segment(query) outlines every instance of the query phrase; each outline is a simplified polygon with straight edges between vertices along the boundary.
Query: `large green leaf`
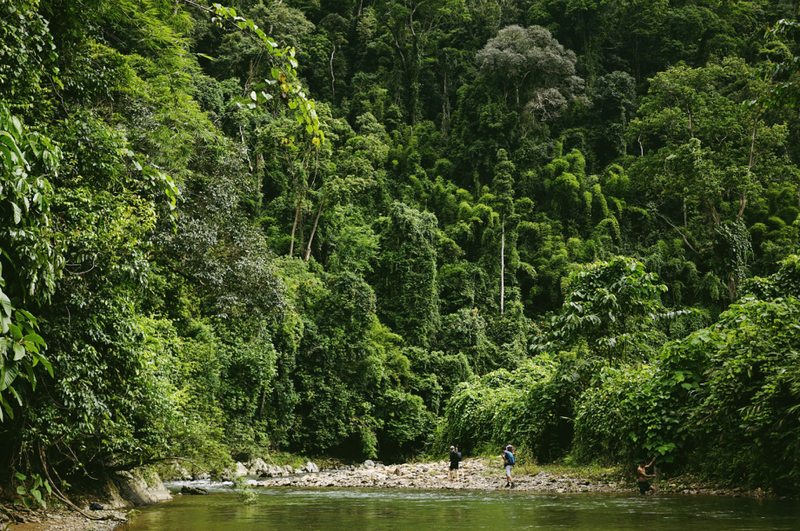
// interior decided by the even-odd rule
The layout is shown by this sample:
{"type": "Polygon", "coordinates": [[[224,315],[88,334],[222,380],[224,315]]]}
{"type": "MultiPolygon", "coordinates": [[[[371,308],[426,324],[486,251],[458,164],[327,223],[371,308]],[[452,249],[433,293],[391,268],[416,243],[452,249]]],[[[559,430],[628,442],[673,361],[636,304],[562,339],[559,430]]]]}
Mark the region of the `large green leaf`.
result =
{"type": "Polygon", "coordinates": [[[10,317],[13,309],[11,302],[7,295],[0,290],[0,306],[7,317],[10,317]]]}
{"type": "Polygon", "coordinates": [[[18,361],[24,358],[25,356],[26,351],[24,347],[22,345],[18,344],[14,344],[13,351],[14,349],[14,361],[18,361]]]}

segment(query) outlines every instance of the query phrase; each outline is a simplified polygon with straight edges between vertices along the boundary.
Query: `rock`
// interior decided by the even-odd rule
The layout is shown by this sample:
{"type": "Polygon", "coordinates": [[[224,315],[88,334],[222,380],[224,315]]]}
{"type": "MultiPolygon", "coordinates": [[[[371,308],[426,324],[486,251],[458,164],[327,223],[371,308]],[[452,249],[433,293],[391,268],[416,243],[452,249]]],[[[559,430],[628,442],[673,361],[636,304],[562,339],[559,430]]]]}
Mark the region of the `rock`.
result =
{"type": "Polygon", "coordinates": [[[248,468],[250,472],[249,476],[250,475],[259,475],[263,473],[268,470],[268,465],[260,458],[256,458],[248,463],[248,468]]]}
{"type": "Polygon", "coordinates": [[[210,474],[206,473],[202,473],[200,474],[196,474],[191,478],[194,480],[209,480],[210,478],[210,474]]]}
{"type": "Polygon", "coordinates": [[[282,469],[285,475],[290,475],[294,474],[294,470],[291,465],[285,465],[282,469]]]}
{"type": "Polygon", "coordinates": [[[181,489],[181,494],[196,495],[208,495],[209,491],[205,489],[197,487],[192,487],[184,485],[181,489]]]}
{"type": "Polygon", "coordinates": [[[243,464],[239,462],[236,462],[235,467],[234,473],[234,477],[238,477],[245,476],[249,475],[249,471],[247,467],[243,464]]]}
{"type": "Polygon", "coordinates": [[[100,504],[96,502],[94,502],[90,504],[89,509],[95,511],[100,510],[104,510],[104,507],[100,504]]]}
{"type": "Polygon", "coordinates": [[[363,463],[363,467],[366,468],[370,468],[370,469],[375,467],[375,463],[371,460],[367,460],[363,463]]]}
{"type": "Polygon", "coordinates": [[[116,473],[107,485],[106,492],[106,507],[113,509],[118,508],[153,504],[171,500],[172,496],[163,484],[157,473],[151,470],[137,469],[130,471],[121,471],[116,473]]]}
{"type": "Polygon", "coordinates": [[[309,473],[318,473],[319,471],[319,467],[315,464],[312,462],[307,462],[305,466],[302,470],[309,473]]]}

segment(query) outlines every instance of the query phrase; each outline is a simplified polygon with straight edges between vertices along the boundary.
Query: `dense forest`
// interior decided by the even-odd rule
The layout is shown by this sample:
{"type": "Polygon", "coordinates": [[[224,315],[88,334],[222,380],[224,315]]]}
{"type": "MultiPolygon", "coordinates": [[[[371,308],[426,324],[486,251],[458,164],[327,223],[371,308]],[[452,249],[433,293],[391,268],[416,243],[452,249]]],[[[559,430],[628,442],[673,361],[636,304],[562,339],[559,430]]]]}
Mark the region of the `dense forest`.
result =
{"type": "Polygon", "coordinates": [[[0,470],[6,482],[18,471],[57,485],[181,457],[214,470],[275,451],[340,458],[396,461],[458,445],[470,454],[513,442],[529,460],[618,463],[655,454],[665,472],[692,472],[725,482],[800,493],[800,168],[798,2],[771,0],[229,0],[224,6],[201,0],[0,0],[0,470]]]}

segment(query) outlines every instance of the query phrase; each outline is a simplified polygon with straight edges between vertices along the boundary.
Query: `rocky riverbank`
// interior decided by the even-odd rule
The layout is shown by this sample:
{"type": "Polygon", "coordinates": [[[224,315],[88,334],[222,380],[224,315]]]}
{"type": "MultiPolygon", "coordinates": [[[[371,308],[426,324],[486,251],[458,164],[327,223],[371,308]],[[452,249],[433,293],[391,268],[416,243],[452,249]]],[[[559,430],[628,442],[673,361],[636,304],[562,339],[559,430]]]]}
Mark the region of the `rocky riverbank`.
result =
{"type": "MultiPolygon", "coordinates": [[[[252,487],[337,488],[377,488],[470,490],[491,491],[507,489],[504,472],[499,465],[484,459],[468,459],[461,462],[458,481],[450,481],[448,475],[449,465],[447,461],[386,466],[368,461],[361,465],[321,471],[317,473],[308,472],[317,467],[309,462],[303,469],[288,473],[286,468],[270,467],[260,475],[267,476],[249,481],[252,487]]],[[[593,492],[612,493],[616,492],[637,493],[636,486],[632,478],[607,473],[594,477],[576,477],[568,473],[549,472],[541,470],[533,474],[515,474],[513,479],[515,491],[550,493],[586,493],[593,492]]],[[[744,489],[727,489],[693,481],[676,481],[658,481],[658,487],[661,492],[688,494],[726,495],[736,497],[763,497],[769,495],[760,489],[752,491],[744,489]]]]}

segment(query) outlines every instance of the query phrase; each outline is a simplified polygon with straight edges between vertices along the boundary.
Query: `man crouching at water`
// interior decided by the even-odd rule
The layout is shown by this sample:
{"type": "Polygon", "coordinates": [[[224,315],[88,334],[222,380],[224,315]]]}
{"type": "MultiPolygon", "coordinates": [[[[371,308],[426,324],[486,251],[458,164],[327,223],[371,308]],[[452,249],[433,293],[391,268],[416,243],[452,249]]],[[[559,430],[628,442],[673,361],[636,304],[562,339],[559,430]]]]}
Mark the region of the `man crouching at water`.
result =
{"type": "Polygon", "coordinates": [[[645,465],[645,460],[641,460],[637,469],[638,485],[641,494],[646,494],[650,491],[656,491],[655,487],[654,487],[647,478],[651,478],[655,477],[655,474],[647,474],[645,469],[652,466],[655,460],[654,456],[649,464],[645,465]]]}

